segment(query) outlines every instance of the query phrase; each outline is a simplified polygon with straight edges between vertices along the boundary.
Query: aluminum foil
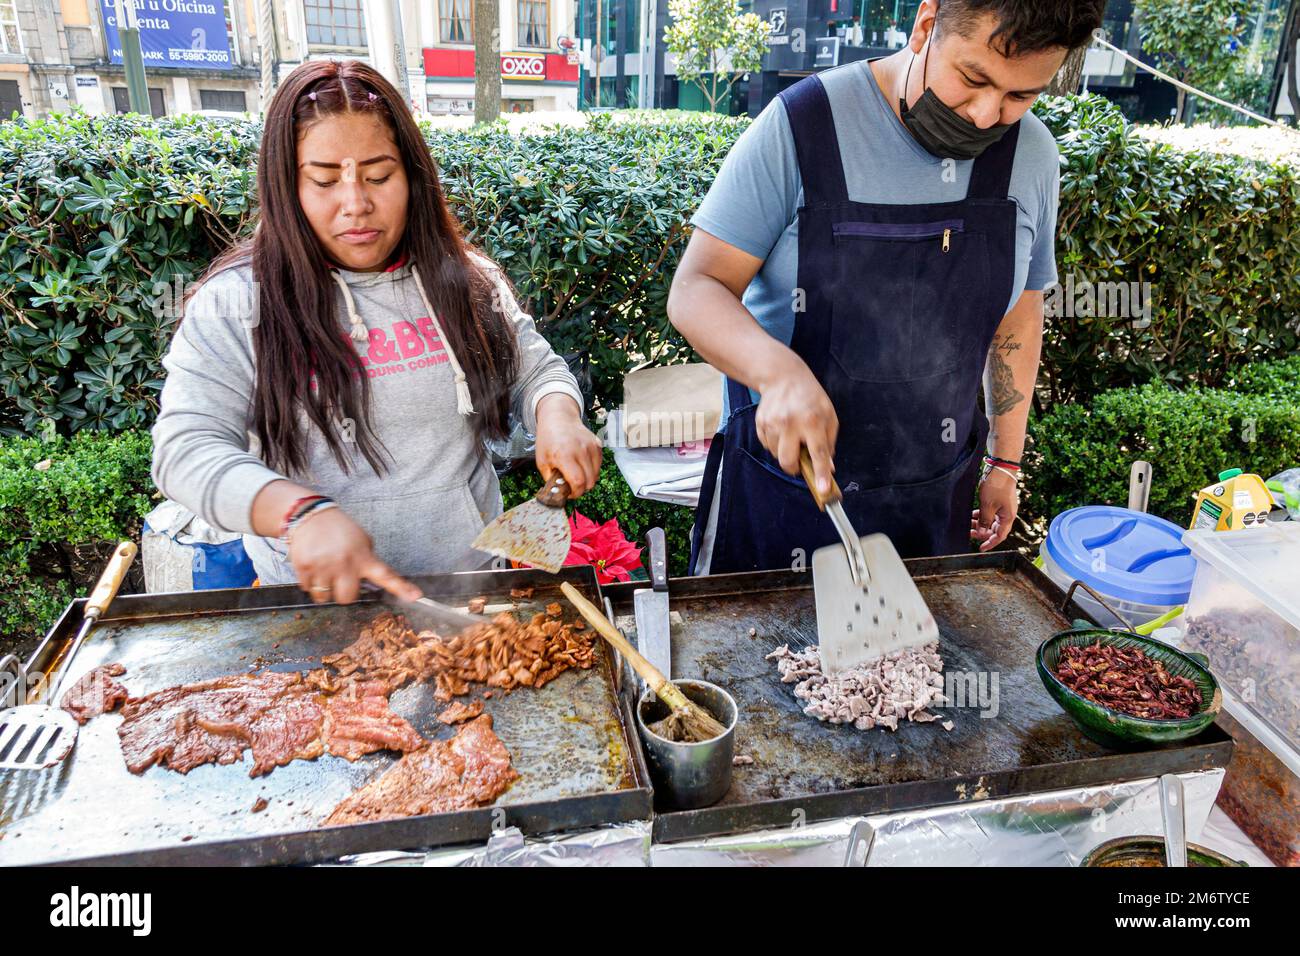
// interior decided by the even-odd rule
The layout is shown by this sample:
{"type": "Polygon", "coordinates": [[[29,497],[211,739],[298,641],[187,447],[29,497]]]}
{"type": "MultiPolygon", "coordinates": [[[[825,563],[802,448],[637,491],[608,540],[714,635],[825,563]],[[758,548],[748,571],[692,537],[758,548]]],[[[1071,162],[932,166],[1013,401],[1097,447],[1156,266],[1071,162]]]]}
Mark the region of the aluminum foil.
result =
{"type": "MultiPolygon", "coordinates": [[[[919,810],[840,819],[798,826],[651,847],[653,866],[846,866],[851,842],[864,845],[866,866],[1077,866],[1096,845],[1121,836],[1163,833],[1157,779],[1151,778],[1104,786],[1041,793],[1005,799],[970,802],[919,810]]],[[[1222,782],[1223,768],[1181,774],[1185,792],[1186,833],[1190,842],[1198,841],[1222,782]]]]}
{"type": "Polygon", "coordinates": [[[484,867],[498,866],[521,867],[558,867],[591,866],[645,867],[650,861],[651,824],[647,821],[634,822],[544,837],[525,837],[517,827],[507,827],[494,832],[486,844],[478,846],[419,851],[374,852],[343,858],[333,865],[377,866],[484,867]]]}

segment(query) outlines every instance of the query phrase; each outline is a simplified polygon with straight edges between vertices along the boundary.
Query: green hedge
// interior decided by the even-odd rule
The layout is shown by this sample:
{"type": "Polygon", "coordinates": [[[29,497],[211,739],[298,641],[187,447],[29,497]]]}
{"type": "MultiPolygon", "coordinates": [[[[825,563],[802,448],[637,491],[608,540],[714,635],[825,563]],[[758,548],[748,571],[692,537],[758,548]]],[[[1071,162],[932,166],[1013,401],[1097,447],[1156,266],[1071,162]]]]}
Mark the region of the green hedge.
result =
{"type": "Polygon", "coordinates": [[[1189,523],[1194,493],[1214,480],[1219,471],[1236,466],[1265,478],[1300,463],[1300,363],[1290,360],[1259,368],[1253,383],[1260,393],[1198,387],[1176,390],[1160,383],[1103,392],[1088,404],[1066,403],[1031,421],[1031,448],[1028,454],[1028,492],[1023,509],[1028,520],[1049,518],[1063,510],[1085,504],[1126,504],[1131,463],[1142,458],[1154,465],[1149,510],[1181,525],[1189,523]]]}
{"type": "Polygon", "coordinates": [[[74,436],[46,441],[30,438],[0,439],[0,655],[13,646],[28,650],[72,597],[83,592],[95,581],[112,546],[123,537],[139,541],[142,519],[151,508],[154,491],[150,475],[151,443],[147,432],[130,431],[115,435],[85,431],[74,436]]]}
{"type": "Polygon", "coordinates": [[[1296,352],[1300,328],[1300,175],[1294,167],[1223,155],[1186,152],[1138,137],[1117,108],[1101,97],[1043,98],[1034,109],[1057,136],[1063,162],[1057,249],[1058,269],[1062,279],[1074,272],[1078,282],[1151,283],[1149,326],[1126,319],[1081,316],[1049,318],[1046,325],[1042,383],[1053,402],[1085,401],[1102,389],[1159,381],[1180,384],[1222,385],[1241,367],[1296,352]]]}
{"type": "MultiPolygon", "coordinates": [[[[193,276],[224,244],[250,229],[258,122],[195,117],[154,119],[61,114],[47,120],[0,123],[0,332],[0,428],[40,435],[147,425],[155,413],[160,361],[174,323],[164,291],[177,276],[193,276]]],[[[1054,402],[1082,400],[1101,389],[1157,380],[1218,385],[1249,363],[1295,350],[1300,300],[1300,183],[1294,170],[1243,159],[1184,153],[1136,137],[1115,108],[1096,96],[1043,99],[1035,108],[1058,137],[1064,161],[1058,251],[1060,269],[1091,281],[1153,282],[1153,317],[1147,329],[1117,319],[1075,318],[1048,322],[1043,381],[1054,402]]],[[[503,127],[426,131],[450,196],[471,237],[504,265],[558,350],[590,359],[590,396],[606,408],[620,401],[622,376],[634,363],[679,361],[692,353],[665,321],[666,294],[686,240],[686,223],[748,119],[647,111],[590,116],[587,126],[511,135],[503,127]]]]}

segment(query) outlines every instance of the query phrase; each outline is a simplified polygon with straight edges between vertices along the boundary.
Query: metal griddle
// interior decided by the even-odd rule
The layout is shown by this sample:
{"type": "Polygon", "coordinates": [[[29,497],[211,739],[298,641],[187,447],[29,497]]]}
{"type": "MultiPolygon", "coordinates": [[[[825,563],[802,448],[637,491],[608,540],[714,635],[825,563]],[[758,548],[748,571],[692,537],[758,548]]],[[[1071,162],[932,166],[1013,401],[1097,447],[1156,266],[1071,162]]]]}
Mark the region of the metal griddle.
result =
{"type": "MultiPolygon", "coordinates": [[[[249,778],[250,754],[241,764],[200,766],[184,776],[156,766],[138,777],[125,769],[116,731],[121,719],[116,713],[95,718],[82,728],[77,750],[57,771],[0,773],[0,865],[55,862],[207,864],[277,864],[318,861],[371,850],[437,846],[486,840],[494,828],[513,825],[533,834],[650,818],[651,794],[638,742],[629,737],[630,714],[617,695],[608,648],[597,640],[598,663],[587,671],[567,671],[540,690],[495,691],[485,706],[521,777],[492,808],[330,828],[317,827],[339,801],[386,770],[398,758],[382,752],[352,763],[326,754],[314,761],[297,760],[262,777],[249,778]],[[259,796],[269,802],[264,812],[250,812],[259,796]]],[[[117,660],[127,667],[123,682],[133,694],[247,670],[307,670],[354,640],[362,625],[387,608],[374,600],[348,606],[314,605],[294,586],[119,597],[77,656],[68,686],[92,667],[117,660]]],[[[596,600],[599,592],[592,568],[566,568],[558,577],[531,570],[470,572],[415,579],[428,596],[451,603],[486,594],[491,604],[508,603],[511,588],[535,586],[533,599],[514,602],[526,616],[561,600],[557,585],[565,579],[596,600]]],[[[407,686],[391,696],[392,707],[425,737],[446,739],[456,732],[435,720],[441,708],[428,685],[407,686]]],[[[32,658],[32,666],[47,671],[66,648],[80,614],[80,600],[71,605],[32,658]]]]}
{"type": "MultiPolygon", "coordinates": [[[[811,574],[792,571],[744,573],[671,581],[673,676],[699,678],[719,684],[736,698],[740,711],[735,750],[754,757],[754,765],[735,767],[731,788],[720,803],[706,809],[656,814],[655,841],[668,842],[856,815],[1079,787],[1226,766],[1232,747],[1231,738],[1216,726],[1185,742],[1132,752],[1112,752],[1089,740],[1047,694],[1035,670],[1035,649],[1042,640],[1086,615],[1076,604],[1061,613],[1062,592],[1021,556],[1011,551],[907,561],[940,627],[940,650],[947,672],[998,672],[998,716],[984,719],[975,708],[932,707],[955,725],[949,732],[936,723],[902,723],[896,732],[829,725],[803,714],[791,684],[781,684],[774,664],[763,657],[783,642],[795,647],[817,642],[811,574]]],[[[632,584],[603,587],[624,630],[634,629],[632,584]]]]}

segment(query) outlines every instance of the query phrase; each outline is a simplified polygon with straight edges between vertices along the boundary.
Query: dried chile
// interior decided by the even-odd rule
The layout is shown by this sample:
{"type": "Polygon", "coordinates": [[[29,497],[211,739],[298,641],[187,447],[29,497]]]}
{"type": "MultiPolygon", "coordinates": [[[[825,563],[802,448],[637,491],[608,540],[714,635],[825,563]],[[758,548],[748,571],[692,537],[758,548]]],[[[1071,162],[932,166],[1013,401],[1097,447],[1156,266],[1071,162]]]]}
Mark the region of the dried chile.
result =
{"type": "Polygon", "coordinates": [[[1054,673],[1063,684],[1090,701],[1131,716],[1149,719],[1184,719],[1200,711],[1202,697],[1199,688],[1188,678],[1170,674],[1161,662],[1150,657],[1139,648],[1127,648],[1099,642],[1089,645],[1064,646],[1054,673]]]}

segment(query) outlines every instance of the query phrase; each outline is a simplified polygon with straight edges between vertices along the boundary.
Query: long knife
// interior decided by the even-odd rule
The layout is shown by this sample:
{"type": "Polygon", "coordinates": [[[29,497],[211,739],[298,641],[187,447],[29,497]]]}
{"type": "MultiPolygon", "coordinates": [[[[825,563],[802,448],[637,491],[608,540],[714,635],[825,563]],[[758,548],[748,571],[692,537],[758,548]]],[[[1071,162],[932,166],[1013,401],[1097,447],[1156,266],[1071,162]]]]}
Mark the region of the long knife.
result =
{"type": "Polygon", "coordinates": [[[668,581],[666,567],[666,545],[664,529],[655,527],[646,532],[650,553],[650,575],[652,587],[635,590],[633,594],[638,650],[659,670],[671,680],[671,655],[668,581]]]}

